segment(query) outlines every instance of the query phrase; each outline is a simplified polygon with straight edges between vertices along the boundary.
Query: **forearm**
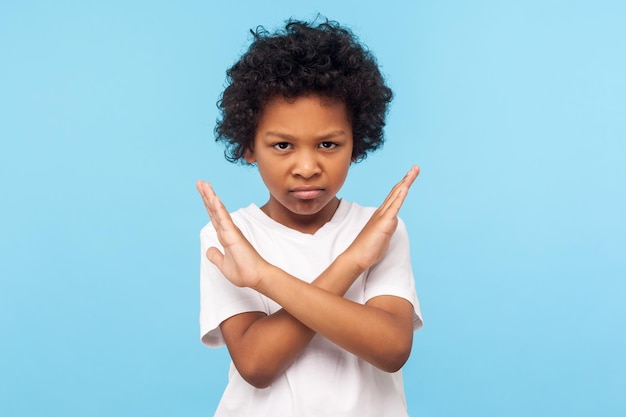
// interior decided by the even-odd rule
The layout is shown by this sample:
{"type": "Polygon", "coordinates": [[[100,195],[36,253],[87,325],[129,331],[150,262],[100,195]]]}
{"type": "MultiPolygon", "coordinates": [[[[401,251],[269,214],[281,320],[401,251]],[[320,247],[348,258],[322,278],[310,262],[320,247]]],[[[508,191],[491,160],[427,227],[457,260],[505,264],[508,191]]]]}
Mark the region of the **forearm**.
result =
{"type": "Polygon", "coordinates": [[[308,284],[292,276],[277,268],[273,268],[273,272],[266,275],[257,290],[277,302],[298,323],[313,331],[321,334],[339,346],[380,368],[390,372],[399,369],[409,356],[412,340],[412,307],[408,310],[411,304],[403,300],[398,302],[400,308],[396,312],[395,307],[387,310],[371,305],[363,305],[346,299],[337,294],[315,285],[308,284]],[[401,312],[400,316],[395,313],[401,312]]]}
{"type": "MultiPolygon", "coordinates": [[[[272,314],[259,319],[252,318],[251,323],[243,333],[231,332],[240,335],[238,339],[228,343],[231,355],[240,373],[254,385],[261,387],[268,385],[293,362],[306,347],[316,333],[297,319],[283,308],[272,314]]],[[[340,255],[320,276],[307,286],[314,287],[341,298],[362,272],[353,262],[340,255]]],[[[269,269],[281,275],[286,273],[278,268],[269,269]]],[[[232,325],[226,322],[222,326],[232,325]]]]}

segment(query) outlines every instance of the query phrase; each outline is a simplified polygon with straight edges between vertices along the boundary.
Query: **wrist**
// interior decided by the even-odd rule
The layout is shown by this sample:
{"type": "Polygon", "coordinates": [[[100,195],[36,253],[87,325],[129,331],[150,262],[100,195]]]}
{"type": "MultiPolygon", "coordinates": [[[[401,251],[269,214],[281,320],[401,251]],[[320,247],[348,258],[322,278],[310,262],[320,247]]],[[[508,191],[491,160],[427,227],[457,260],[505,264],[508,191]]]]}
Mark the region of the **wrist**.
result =
{"type": "Polygon", "coordinates": [[[349,248],[338,256],[335,262],[339,263],[344,275],[349,277],[353,281],[357,279],[369,266],[365,266],[360,263],[358,254],[354,253],[356,252],[350,248],[349,248]]]}
{"type": "Polygon", "coordinates": [[[272,286],[271,282],[280,269],[269,263],[265,262],[257,268],[259,278],[254,286],[250,287],[252,289],[262,294],[267,295],[267,292],[272,286]]]}

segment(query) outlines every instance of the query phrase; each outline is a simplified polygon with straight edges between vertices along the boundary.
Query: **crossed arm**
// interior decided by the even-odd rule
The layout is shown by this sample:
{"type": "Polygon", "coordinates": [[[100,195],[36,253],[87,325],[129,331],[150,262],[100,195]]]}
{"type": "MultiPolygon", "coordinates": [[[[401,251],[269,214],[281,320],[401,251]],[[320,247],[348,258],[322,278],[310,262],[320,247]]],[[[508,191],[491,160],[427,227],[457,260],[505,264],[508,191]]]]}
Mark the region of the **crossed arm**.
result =
{"type": "Polygon", "coordinates": [[[393,372],[401,368],[408,358],[411,349],[413,332],[413,306],[406,300],[392,296],[381,296],[371,299],[364,305],[343,298],[344,294],[361,273],[382,259],[388,249],[391,237],[397,226],[397,215],[411,185],[419,173],[419,167],[413,167],[393,189],[350,246],[317,278],[309,284],[266,262],[245,238],[234,224],[227,211],[208,183],[198,180],[197,186],[224,250],[224,254],[214,247],[207,249],[206,256],[234,285],[251,288],[277,302],[283,308],[269,316],[259,312],[242,313],[226,319],[220,327],[233,362],[244,379],[258,388],[266,387],[294,361],[317,332],[336,344],[387,372],[393,372]]]}

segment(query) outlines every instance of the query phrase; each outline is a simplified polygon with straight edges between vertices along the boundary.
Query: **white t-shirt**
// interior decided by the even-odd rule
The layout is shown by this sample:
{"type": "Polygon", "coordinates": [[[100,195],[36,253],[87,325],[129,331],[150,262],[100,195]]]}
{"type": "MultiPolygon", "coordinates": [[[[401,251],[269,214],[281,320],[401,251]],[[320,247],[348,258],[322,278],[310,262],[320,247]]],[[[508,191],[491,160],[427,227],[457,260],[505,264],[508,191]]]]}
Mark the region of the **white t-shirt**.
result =
{"type": "MultiPolygon", "coordinates": [[[[269,388],[257,389],[245,381],[231,362],[228,384],[214,416],[294,417],[318,416],[391,417],[407,416],[406,405],[401,372],[387,373],[339,347],[317,333],[301,354],[282,375],[278,376],[269,388]]],[[[245,236],[266,261],[307,282],[311,282],[325,270],[354,240],[375,210],[341,200],[333,218],[313,235],[305,234],[289,228],[271,219],[254,204],[232,213],[233,220],[245,236]]],[[[245,312],[259,311],[270,315],[281,308],[277,303],[252,289],[233,286],[205,256],[206,250],[212,246],[222,249],[213,227],[210,223],[201,230],[201,292],[200,325],[202,342],[208,346],[217,347],[225,344],[219,326],[227,318],[245,312]]],[[[385,257],[360,276],[343,297],[362,304],[379,295],[392,295],[407,299],[414,306],[414,331],[421,327],[422,321],[411,268],[408,239],[404,223],[400,220],[385,257]]]]}

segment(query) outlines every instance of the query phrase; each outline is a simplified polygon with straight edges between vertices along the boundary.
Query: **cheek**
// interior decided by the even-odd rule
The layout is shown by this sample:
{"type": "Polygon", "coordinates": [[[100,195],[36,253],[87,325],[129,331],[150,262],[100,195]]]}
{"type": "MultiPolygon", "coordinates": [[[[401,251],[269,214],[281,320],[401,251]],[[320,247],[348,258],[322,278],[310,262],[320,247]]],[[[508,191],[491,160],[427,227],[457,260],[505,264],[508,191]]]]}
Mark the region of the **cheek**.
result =
{"type": "Polygon", "coordinates": [[[269,187],[273,185],[281,184],[281,177],[280,173],[275,164],[274,165],[270,164],[264,164],[258,163],[257,168],[258,166],[259,173],[265,184],[269,187]]]}
{"type": "Polygon", "coordinates": [[[334,177],[336,180],[337,185],[342,186],[345,181],[347,177],[349,170],[350,165],[348,164],[340,164],[342,165],[336,167],[334,171],[334,177]]]}

